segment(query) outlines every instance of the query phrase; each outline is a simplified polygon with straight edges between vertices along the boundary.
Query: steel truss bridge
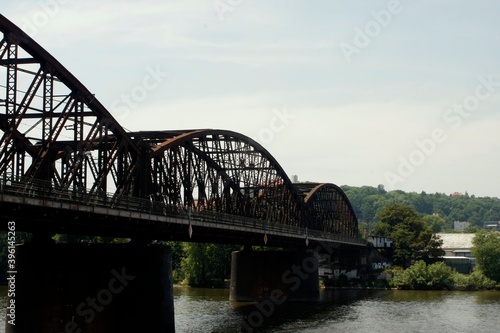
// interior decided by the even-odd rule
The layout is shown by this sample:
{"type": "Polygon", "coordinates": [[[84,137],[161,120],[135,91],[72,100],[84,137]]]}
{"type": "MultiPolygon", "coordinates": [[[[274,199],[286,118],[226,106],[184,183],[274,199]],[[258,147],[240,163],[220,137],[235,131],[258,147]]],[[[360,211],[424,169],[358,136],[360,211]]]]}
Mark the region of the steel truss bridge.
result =
{"type": "Polygon", "coordinates": [[[0,30],[3,34],[0,44],[0,72],[4,79],[0,83],[0,209],[2,222],[15,220],[19,231],[51,233],[69,233],[123,237],[143,236],[147,238],[254,244],[285,245],[320,241],[364,246],[358,235],[358,222],[349,201],[340,188],[332,184],[293,184],[280,165],[266,149],[249,137],[227,130],[145,131],[127,132],[84,85],[43,48],[10,21],[0,15],[0,30]]]}

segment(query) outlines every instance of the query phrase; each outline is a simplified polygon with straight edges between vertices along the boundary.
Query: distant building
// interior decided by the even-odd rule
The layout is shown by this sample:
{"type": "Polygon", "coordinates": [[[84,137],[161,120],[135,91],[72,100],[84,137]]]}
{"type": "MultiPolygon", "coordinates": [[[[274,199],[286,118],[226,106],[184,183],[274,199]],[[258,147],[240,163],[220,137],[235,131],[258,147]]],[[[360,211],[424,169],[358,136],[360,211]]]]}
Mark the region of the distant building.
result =
{"type": "Polygon", "coordinates": [[[470,223],[469,222],[455,221],[454,224],[454,230],[457,231],[463,231],[469,227],[470,225],[470,223]]]}
{"type": "Polygon", "coordinates": [[[451,234],[441,233],[436,234],[443,242],[442,248],[445,253],[443,257],[445,263],[456,270],[457,272],[466,274],[471,272],[475,265],[475,259],[471,251],[473,246],[472,242],[475,234],[453,233],[451,234]]]}
{"type": "Polygon", "coordinates": [[[484,223],[484,228],[489,230],[500,231],[500,221],[489,221],[484,223]]]}
{"type": "Polygon", "coordinates": [[[473,257],[471,251],[473,245],[472,241],[475,235],[475,234],[466,233],[468,234],[460,233],[450,233],[452,234],[444,233],[438,233],[437,235],[443,242],[442,248],[445,252],[445,256],[462,256],[471,258],[473,257]]]}

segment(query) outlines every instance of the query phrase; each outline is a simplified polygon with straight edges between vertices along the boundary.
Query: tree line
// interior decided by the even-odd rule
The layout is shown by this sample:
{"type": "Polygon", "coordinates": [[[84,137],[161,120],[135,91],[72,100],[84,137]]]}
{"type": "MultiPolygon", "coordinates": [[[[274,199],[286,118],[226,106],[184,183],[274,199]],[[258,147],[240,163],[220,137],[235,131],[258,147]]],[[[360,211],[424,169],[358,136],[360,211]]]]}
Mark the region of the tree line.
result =
{"type": "Polygon", "coordinates": [[[432,232],[448,231],[453,230],[453,221],[463,221],[470,222],[473,228],[483,228],[484,222],[491,221],[500,221],[500,199],[493,197],[477,197],[466,192],[449,194],[441,193],[427,193],[423,191],[421,193],[411,192],[405,192],[400,190],[390,191],[385,191],[383,184],[377,187],[367,186],[358,187],[345,185],[340,187],[346,194],[354,209],[362,228],[368,228],[370,232],[372,228],[379,221],[378,217],[383,208],[395,204],[404,205],[412,208],[422,217],[432,224],[432,232]]]}

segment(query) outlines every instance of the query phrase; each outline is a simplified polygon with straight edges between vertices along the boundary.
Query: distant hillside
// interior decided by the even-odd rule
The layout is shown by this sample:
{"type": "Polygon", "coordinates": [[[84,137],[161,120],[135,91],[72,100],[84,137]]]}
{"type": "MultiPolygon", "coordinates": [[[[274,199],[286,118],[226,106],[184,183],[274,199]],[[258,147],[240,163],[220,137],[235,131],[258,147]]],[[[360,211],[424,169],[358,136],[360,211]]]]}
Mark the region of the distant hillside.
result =
{"type": "Polygon", "coordinates": [[[470,196],[467,194],[456,193],[449,195],[441,193],[420,193],[399,191],[386,191],[382,185],[375,187],[368,186],[356,187],[344,185],[342,188],[351,202],[353,206],[357,216],[360,221],[369,223],[376,222],[376,218],[380,209],[391,204],[400,204],[407,205],[412,207],[423,216],[437,214],[445,220],[445,225],[443,229],[452,229],[453,221],[466,221],[476,226],[482,227],[485,221],[500,221],[500,199],[496,198],[470,196]]]}

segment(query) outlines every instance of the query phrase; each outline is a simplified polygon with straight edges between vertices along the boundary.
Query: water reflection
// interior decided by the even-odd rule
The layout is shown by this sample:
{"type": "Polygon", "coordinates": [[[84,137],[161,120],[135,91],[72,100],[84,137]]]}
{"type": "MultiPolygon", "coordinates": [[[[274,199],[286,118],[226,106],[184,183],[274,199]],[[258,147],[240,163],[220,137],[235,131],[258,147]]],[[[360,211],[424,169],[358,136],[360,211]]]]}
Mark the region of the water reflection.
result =
{"type": "Polygon", "coordinates": [[[473,293],[475,300],[478,304],[494,304],[499,302],[499,295],[500,291],[498,292],[484,291],[480,291],[482,292],[477,292],[473,293]]]}
{"type": "Polygon", "coordinates": [[[174,287],[176,316],[176,326],[177,332],[251,332],[252,329],[259,332],[287,332],[287,326],[303,329],[303,325],[310,327],[313,321],[315,325],[332,320],[355,320],[357,315],[349,305],[363,298],[377,297],[382,292],[373,290],[326,290],[322,292],[320,302],[304,303],[306,302],[294,303],[289,302],[279,305],[268,302],[260,304],[260,308],[254,303],[246,303],[228,302],[229,291],[174,287]]]}
{"type": "MultiPolygon", "coordinates": [[[[184,332],[188,333],[203,332],[229,332],[228,327],[235,327],[238,318],[233,314],[234,312],[228,299],[229,299],[229,291],[216,289],[204,289],[181,287],[175,287],[174,292],[175,314],[176,332],[184,332]]],[[[236,332],[233,328],[232,332],[236,332]]]]}

